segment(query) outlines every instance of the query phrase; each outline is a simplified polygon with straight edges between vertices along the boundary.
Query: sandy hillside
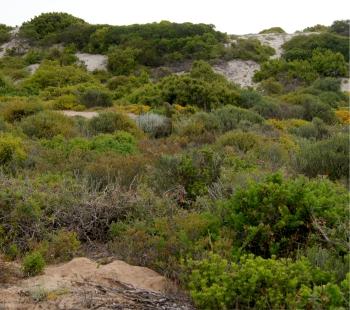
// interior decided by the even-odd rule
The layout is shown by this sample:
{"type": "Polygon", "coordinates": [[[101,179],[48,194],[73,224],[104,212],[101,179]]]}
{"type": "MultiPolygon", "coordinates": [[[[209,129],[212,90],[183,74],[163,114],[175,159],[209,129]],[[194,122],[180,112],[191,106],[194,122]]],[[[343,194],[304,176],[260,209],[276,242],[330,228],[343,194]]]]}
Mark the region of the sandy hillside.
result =
{"type": "MultiPolygon", "coordinates": [[[[233,82],[240,85],[242,87],[255,87],[256,85],[252,80],[254,73],[260,69],[260,65],[254,61],[232,60],[231,61],[223,62],[218,65],[214,66],[215,71],[224,75],[228,79],[233,82]]],[[[314,33],[296,33],[292,34],[248,34],[237,37],[243,39],[251,38],[255,38],[259,40],[262,44],[271,46],[276,51],[275,55],[271,56],[271,59],[273,59],[281,57],[283,51],[282,46],[284,43],[288,41],[295,36],[300,35],[309,35],[314,33]]],[[[236,40],[232,40],[233,43],[236,40]]]]}

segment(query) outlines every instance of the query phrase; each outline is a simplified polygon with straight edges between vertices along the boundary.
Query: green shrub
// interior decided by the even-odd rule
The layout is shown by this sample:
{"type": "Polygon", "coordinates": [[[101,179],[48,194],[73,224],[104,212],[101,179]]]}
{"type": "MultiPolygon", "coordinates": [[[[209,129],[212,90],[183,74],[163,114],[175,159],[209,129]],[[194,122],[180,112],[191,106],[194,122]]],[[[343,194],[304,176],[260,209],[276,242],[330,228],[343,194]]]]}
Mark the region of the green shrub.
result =
{"type": "Polygon", "coordinates": [[[21,98],[15,98],[12,100],[8,100],[5,104],[4,102],[0,108],[2,115],[6,121],[13,123],[14,122],[19,121],[23,118],[39,112],[43,110],[44,109],[42,104],[38,102],[34,101],[24,100],[21,98]]]}
{"type": "Polygon", "coordinates": [[[345,60],[343,55],[339,52],[335,53],[330,50],[315,50],[312,55],[312,57],[310,61],[313,68],[322,76],[336,77],[340,77],[347,76],[349,68],[345,60]]]}
{"type": "Polygon", "coordinates": [[[284,88],[282,84],[274,79],[273,77],[272,77],[265,80],[261,81],[259,85],[259,89],[263,91],[266,95],[273,95],[280,94],[283,92],[284,88]]]}
{"type": "Polygon", "coordinates": [[[45,138],[49,139],[57,135],[62,135],[66,137],[70,137],[74,135],[75,132],[73,120],[68,117],[56,112],[50,111],[43,111],[25,118],[20,122],[20,126],[25,134],[31,137],[39,138],[45,138]]]}
{"type": "Polygon", "coordinates": [[[14,135],[8,134],[0,134],[0,165],[4,165],[12,163],[16,165],[17,164],[23,161],[27,156],[27,154],[24,148],[23,142],[21,138],[13,136],[14,135]]]}
{"type": "Polygon", "coordinates": [[[259,34],[263,34],[278,33],[282,33],[280,34],[287,33],[280,27],[270,27],[272,28],[265,29],[259,32],[259,34]]]}
{"type": "Polygon", "coordinates": [[[300,86],[308,85],[312,82],[318,78],[318,74],[315,68],[311,65],[309,61],[305,60],[299,60],[287,61],[283,59],[274,59],[266,62],[261,65],[260,71],[256,72],[253,78],[255,82],[259,82],[266,79],[273,78],[283,85],[285,90],[292,90],[300,86]]]}
{"type": "Polygon", "coordinates": [[[261,137],[255,134],[249,132],[235,131],[230,131],[222,135],[218,140],[218,144],[224,146],[229,146],[233,147],[236,151],[246,153],[252,149],[258,147],[259,147],[260,141],[261,141],[261,137]]]}
{"type": "Polygon", "coordinates": [[[241,256],[238,262],[231,263],[215,254],[210,254],[209,258],[198,261],[189,260],[187,265],[190,271],[186,284],[195,303],[200,309],[230,309],[235,308],[248,309],[322,309],[344,306],[346,302],[345,295],[337,285],[329,283],[325,286],[313,286],[318,270],[313,269],[307,260],[301,259],[294,262],[289,259],[264,259],[260,257],[248,256],[241,256]],[[319,302],[315,295],[324,300],[324,304],[319,302]],[[313,294],[313,290],[318,294],[313,294]]]}
{"type": "Polygon", "coordinates": [[[288,60],[292,60],[301,59],[306,60],[311,59],[313,52],[317,49],[330,50],[335,53],[339,52],[343,55],[345,60],[348,62],[349,60],[349,49],[348,38],[344,37],[328,32],[323,32],[325,33],[306,35],[308,36],[303,35],[295,36],[290,40],[283,44],[283,48],[284,50],[283,57],[288,60]]]}
{"type": "Polygon", "coordinates": [[[285,98],[288,102],[292,104],[301,106],[303,108],[302,117],[300,117],[304,119],[310,121],[315,117],[322,119],[325,123],[331,124],[336,122],[336,118],[335,114],[333,110],[330,106],[323,102],[316,96],[308,94],[298,93],[289,93],[285,98]]]}
{"type": "Polygon", "coordinates": [[[316,80],[313,84],[312,87],[319,90],[324,91],[329,91],[336,92],[340,91],[340,87],[341,83],[339,79],[332,77],[327,77],[316,80]]]}
{"type": "Polygon", "coordinates": [[[11,34],[10,36],[10,31],[12,28],[6,25],[2,24],[0,24],[0,44],[2,44],[10,40],[11,34]]]}
{"type": "Polygon", "coordinates": [[[46,39],[47,42],[51,37],[52,39],[50,43],[56,43],[55,36],[65,29],[74,24],[80,24],[85,23],[83,20],[66,13],[58,13],[54,12],[52,13],[43,13],[27,22],[23,23],[20,29],[20,35],[26,38],[34,41],[38,40],[42,40],[46,39]]]}
{"type": "Polygon", "coordinates": [[[313,177],[320,175],[326,175],[333,180],[343,178],[348,179],[349,175],[348,155],[349,153],[349,142],[347,134],[338,134],[328,139],[313,143],[308,142],[306,143],[302,143],[300,151],[297,155],[296,162],[296,167],[298,171],[308,176],[313,177]]]}
{"type": "Polygon", "coordinates": [[[346,203],[348,197],[345,191],[326,180],[309,181],[301,177],[294,180],[283,179],[279,174],[268,176],[264,182],[252,183],[246,188],[239,189],[232,197],[221,206],[228,211],[226,219],[227,223],[234,233],[236,251],[251,253],[265,257],[275,254],[281,256],[289,256],[299,249],[305,246],[314,238],[324,239],[321,231],[327,231],[328,237],[341,247],[346,245],[345,222],[348,217],[346,203]],[[322,223],[322,228],[319,228],[317,223],[322,223]]]}
{"type": "Polygon", "coordinates": [[[161,91],[161,95],[163,102],[167,102],[170,104],[175,104],[196,106],[204,109],[205,110],[210,110],[221,105],[232,104],[236,103],[239,95],[236,89],[226,83],[220,81],[213,83],[208,82],[202,79],[194,78],[187,75],[172,75],[163,79],[159,84],[161,91]]]}
{"type": "Polygon", "coordinates": [[[330,31],[337,34],[342,36],[349,37],[349,32],[350,20],[337,20],[333,22],[333,23],[330,27],[330,31]]]}
{"type": "Polygon", "coordinates": [[[43,250],[46,261],[56,262],[60,262],[67,261],[73,258],[80,246],[80,242],[77,238],[77,233],[63,230],[58,230],[60,231],[54,233],[51,237],[49,242],[44,246],[43,250]]]}
{"type": "Polygon", "coordinates": [[[80,110],[85,109],[85,106],[79,104],[77,97],[78,96],[76,96],[72,94],[68,94],[66,95],[62,95],[55,99],[52,105],[54,109],[61,110],[80,110]]]}
{"type": "Polygon", "coordinates": [[[187,204],[186,198],[193,200],[197,197],[208,192],[208,187],[219,178],[222,156],[215,153],[211,148],[204,148],[178,156],[163,156],[157,161],[153,178],[154,185],[160,192],[164,192],[173,188],[182,187],[184,190],[181,204],[187,204]]]}
{"type": "Polygon", "coordinates": [[[32,90],[43,89],[50,87],[61,87],[71,85],[76,85],[80,83],[93,82],[94,80],[91,75],[90,75],[85,71],[83,69],[76,66],[60,66],[55,62],[47,61],[42,63],[38,69],[34,74],[22,82],[24,83],[20,84],[26,89],[32,90]]]}
{"type": "Polygon", "coordinates": [[[45,263],[44,259],[40,253],[38,252],[32,252],[30,253],[29,253],[24,257],[22,265],[23,265],[23,271],[26,276],[34,276],[39,274],[43,271],[45,267],[45,263]]]}
{"type": "Polygon", "coordinates": [[[261,116],[254,112],[249,110],[244,109],[229,105],[224,107],[213,111],[214,116],[218,119],[219,125],[221,132],[225,132],[234,129],[238,128],[241,123],[245,122],[249,122],[253,124],[261,124],[265,121],[261,116]]]}
{"type": "Polygon", "coordinates": [[[31,49],[25,54],[24,59],[27,65],[30,65],[39,63],[43,60],[44,56],[44,52],[40,50],[36,49],[31,49]]]}
{"type": "Polygon", "coordinates": [[[102,112],[97,116],[89,120],[88,127],[92,134],[105,133],[112,133],[118,130],[121,130],[135,134],[139,133],[136,125],[129,117],[125,115],[120,113],[108,112],[102,112]]]}
{"type": "Polygon", "coordinates": [[[321,140],[329,137],[330,135],[330,130],[322,120],[318,118],[314,118],[311,123],[307,123],[298,127],[293,127],[288,130],[291,133],[298,136],[303,138],[310,139],[321,140]]]}
{"type": "Polygon", "coordinates": [[[90,148],[98,152],[102,152],[111,151],[126,155],[135,153],[137,149],[136,146],[136,141],[134,137],[129,133],[121,131],[117,131],[116,133],[112,134],[102,134],[98,135],[92,139],[90,148]]]}
{"type": "Polygon", "coordinates": [[[104,91],[96,89],[89,89],[80,94],[79,98],[79,102],[86,107],[89,108],[98,106],[107,107],[112,105],[112,98],[109,92],[104,91]]]}
{"type": "Polygon", "coordinates": [[[263,45],[258,39],[252,38],[246,39],[238,39],[237,42],[231,44],[231,47],[228,53],[227,57],[235,59],[252,60],[260,63],[268,60],[271,56],[275,54],[275,50],[271,47],[267,45],[263,45]]]}
{"type": "Polygon", "coordinates": [[[108,62],[107,66],[110,71],[117,75],[128,75],[134,71],[136,67],[137,63],[136,62],[136,58],[139,51],[136,49],[127,48],[123,49],[116,47],[112,47],[114,48],[111,48],[108,54],[108,62]]]}
{"type": "Polygon", "coordinates": [[[243,89],[240,93],[240,95],[238,101],[238,105],[242,108],[249,109],[262,102],[263,99],[261,95],[257,92],[253,90],[249,89],[243,89]]]}

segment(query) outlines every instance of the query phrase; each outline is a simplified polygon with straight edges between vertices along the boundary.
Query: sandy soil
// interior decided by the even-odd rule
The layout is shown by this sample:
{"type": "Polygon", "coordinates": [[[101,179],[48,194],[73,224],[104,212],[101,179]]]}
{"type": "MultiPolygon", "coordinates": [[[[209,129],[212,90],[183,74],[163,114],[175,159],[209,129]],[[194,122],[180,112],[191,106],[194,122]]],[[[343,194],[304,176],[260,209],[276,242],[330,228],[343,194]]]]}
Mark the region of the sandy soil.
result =
{"type": "Polygon", "coordinates": [[[342,78],[341,81],[341,91],[348,92],[350,92],[350,79],[348,78],[342,78]]]}
{"type": "Polygon", "coordinates": [[[40,66],[40,64],[32,64],[28,66],[25,68],[29,71],[30,75],[34,74],[40,66]]]}
{"type": "Polygon", "coordinates": [[[71,117],[78,116],[83,117],[89,119],[93,118],[94,117],[98,116],[98,112],[89,112],[79,111],[63,110],[64,111],[60,111],[65,115],[71,117]]]}
{"type": "Polygon", "coordinates": [[[105,55],[97,54],[77,53],[76,54],[77,58],[85,65],[88,71],[102,70],[106,70],[107,61],[107,57],[105,55]]]}
{"type": "Polygon", "coordinates": [[[220,64],[214,66],[214,70],[218,73],[222,74],[229,80],[241,86],[241,87],[245,87],[254,86],[254,82],[252,80],[254,73],[260,69],[260,65],[255,62],[250,60],[246,61],[240,60],[232,60],[227,62],[223,62],[220,64]]]}
{"type": "Polygon", "coordinates": [[[76,258],[68,263],[47,267],[43,274],[35,277],[19,280],[10,287],[0,287],[0,309],[92,309],[192,309],[188,302],[178,300],[169,294],[169,289],[174,293],[175,287],[165,278],[154,271],[147,268],[130,265],[122,261],[115,260],[105,265],[100,265],[88,258],[76,258]]]}

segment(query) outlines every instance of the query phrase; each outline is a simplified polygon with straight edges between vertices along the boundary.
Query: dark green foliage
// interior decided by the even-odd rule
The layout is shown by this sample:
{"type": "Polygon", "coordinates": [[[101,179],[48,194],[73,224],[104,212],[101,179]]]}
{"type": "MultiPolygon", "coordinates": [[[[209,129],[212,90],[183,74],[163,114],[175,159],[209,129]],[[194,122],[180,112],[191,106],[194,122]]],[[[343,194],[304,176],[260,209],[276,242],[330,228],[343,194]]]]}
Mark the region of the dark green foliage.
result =
{"type": "Polygon", "coordinates": [[[315,116],[321,119],[325,122],[330,124],[336,121],[335,115],[333,109],[327,104],[323,102],[316,96],[308,94],[297,94],[299,93],[293,94],[292,93],[288,96],[286,96],[286,100],[290,103],[298,105],[302,108],[302,118],[306,120],[311,121],[315,116]]]}
{"type": "Polygon", "coordinates": [[[322,91],[331,91],[335,92],[340,91],[340,80],[335,78],[329,77],[327,78],[319,79],[314,82],[312,86],[317,89],[321,90],[322,91]]]}
{"type": "Polygon", "coordinates": [[[348,38],[349,36],[350,20],[336,20],[338,21],[334,21],[332,25],[330,27],[330,31],[339,35],[344,36],[348,38]]]}
{"type": "Polygon", "coordinates": [[[116,47],[114,47],[109,50],[108,55],[108,68],[113,74],[120,75],[128,75],[134,71],[137,65],[136,60],[137,55],[139,52],[138,50],[129,48],[123,49],[116,47]]]}
{"type": "Polygon", "coordinates": [[[84,91],[84,92],[80,94],[78,99],[81,104],[88,108],[99,106],[103,107],[107,107],[112,105],[112,98],[109,92],[100,90],[98,89],[88,89],[84,91]]]}
{"type": "Polygon", "coordinates": [[[283,57],[288,60],[292,60],[301,59],[306,60],[311,58],[314,50],[318,48],[331,50],[332,52],[336,53],[338,52],[342,54],[347,62],[349,61],[349,49],[348,38],[339,36],[335,34],[329,33],[323,33],[319,34],[314,34],[306,36],[304,35],[296,36],[294,37],[283,45],[284,51],[283,57]]]}
{"type": "Polygon", "coordinates": [[[248,122],[252,124],[262,124],[264,121],[264,119],[256,113],[252,111],[228,105],[222,108],[216,110],[212,113],[218,118],[219,123],[219,127],[222,132],[225,132],[234,129],[238,128],[239,125],[244,122],[248,122]]]}
{"type": "Polygon", "coordinates": [[[22,25],[20,31],[20,35],[26,38],[34,41],[38,41],[42,40],[46,43],[53,43],[57,42],[57,35],[62,31],[74,24],[81,24],[85,23],[82,19],[78,18],[66,13],[44,13],[35,17],[22,25]]]}
{"type": "Polygon", "coordinates": [[[297,157],[297,169],[306,175],[312,177],[319,175],[326,175],[333,180],[343,178],[348,179],[349,175],[348,155],[349,153],[349,140],[347,134],[340,134],[325,140],[310,144],[311,143],[303,143],[300,152],[297,157]]]}
{"type": "Polygon", "coordinates": [[[9,41],[11,34],[10,36],[10,31],[12,28],[6,25],[2,24],[0,24],[0,44],[2,44],[8,41],[9,41]]]}

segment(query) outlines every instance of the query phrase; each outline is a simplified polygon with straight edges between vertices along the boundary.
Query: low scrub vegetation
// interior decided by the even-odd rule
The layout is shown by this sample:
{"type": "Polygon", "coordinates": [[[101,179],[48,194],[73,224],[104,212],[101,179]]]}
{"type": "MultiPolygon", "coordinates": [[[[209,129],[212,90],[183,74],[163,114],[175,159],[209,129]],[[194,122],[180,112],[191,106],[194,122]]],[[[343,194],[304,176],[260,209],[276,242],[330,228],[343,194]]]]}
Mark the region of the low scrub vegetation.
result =
{"type": "MultiPolygon", "coordinates": [[[[239,40],[231,46],[226,45],[227,36],[210,25],[166,22],[125,26],[92,25],[68,14],[51,13],[39,15],[21,26],[20,35],[28,40],[31,47],[25,55],[8,55],[0,59],[0,254],[7,259],[21,262],[25,276],[39,275],[47,264],[67,261],[77,255],[94,255],[90,251],[95,248],[132,264],[149,267],[175,281],[188,294],[198,309],[347,309],[349,305],[349,196],[347,190],[349,185],[348,94],[340,90],[340,79],[348,73],[348,39],[344,21],[339,21],[318,34],[296,36],[285,44],[283,57],[270,60],[273,51],[255,40],[239,40]],[[260,84],[256,89],[239,87],[214,71],[211,65],[216,59],[253,59],[262,65],[254,78],[260,84]],[[75,60],[75,51],[105,54],[108,58],[107,69],[90,72],[75,60]],[[37,71],[30,75],[26,68],[29,64],[41,62],[37,71]],[[172,73],[173,64],[183,65],[186,72],[172,73]],[[51,44],[59,44],[60,48],[52,48],[51,44]]],[[[280,28],[271,28],[262,33],[283,33],[280,28]]],[[[5,28],[0,25],[0,40],[5,28]]]]}

